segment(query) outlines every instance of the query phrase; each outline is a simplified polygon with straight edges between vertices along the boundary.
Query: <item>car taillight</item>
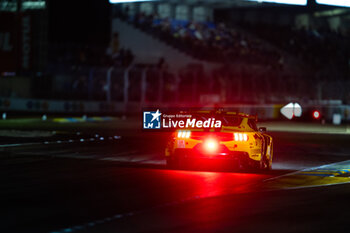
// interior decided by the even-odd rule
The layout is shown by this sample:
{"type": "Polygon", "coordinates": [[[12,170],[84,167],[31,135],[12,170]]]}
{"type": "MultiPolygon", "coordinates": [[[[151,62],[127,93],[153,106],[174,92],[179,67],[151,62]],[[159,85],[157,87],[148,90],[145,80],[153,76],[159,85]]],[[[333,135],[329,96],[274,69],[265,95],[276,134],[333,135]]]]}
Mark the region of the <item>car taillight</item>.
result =
{"type": "Polygon", "coordinates": [[[237,141],[248,141],[249,138],[247,134],[243,133],[234,133],[234,140],[237,141]]]}
{"type": "Polygon", "coordinates": [[[178,131],[177,137],[180,138],[189,138],[191,134],[191,131],[178,131]]]}

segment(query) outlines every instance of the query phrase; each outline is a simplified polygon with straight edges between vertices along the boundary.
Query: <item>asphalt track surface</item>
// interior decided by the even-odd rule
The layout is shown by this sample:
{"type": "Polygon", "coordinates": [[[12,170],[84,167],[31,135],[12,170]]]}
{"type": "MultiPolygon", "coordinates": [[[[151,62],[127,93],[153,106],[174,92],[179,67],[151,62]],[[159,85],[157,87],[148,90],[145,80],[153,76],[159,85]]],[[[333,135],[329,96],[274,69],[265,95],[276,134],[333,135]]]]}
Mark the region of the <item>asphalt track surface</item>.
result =
{"type": "Polygon", "coordinates": [[[104,132],[86,134],[74,133],[34,139],[21,139],[20,143],[10,138],[2,137],[0,151],[0,232],[102,232],[231,232],[321,232],[350,231],[350,180],[348,176],[350,165],[350,135],[289,133],[283,132],[270,133],[274,138],[274,162],[272,171],[263,173],[253,173],[249,171],[231,171],[220,163],[209,163],[201,164],[191,170],[170,170],[166,168],[162,152],[166,141],[166,135],[137,132],[133,135],[123,136],[123,132],[112,133],[104,132]]]}

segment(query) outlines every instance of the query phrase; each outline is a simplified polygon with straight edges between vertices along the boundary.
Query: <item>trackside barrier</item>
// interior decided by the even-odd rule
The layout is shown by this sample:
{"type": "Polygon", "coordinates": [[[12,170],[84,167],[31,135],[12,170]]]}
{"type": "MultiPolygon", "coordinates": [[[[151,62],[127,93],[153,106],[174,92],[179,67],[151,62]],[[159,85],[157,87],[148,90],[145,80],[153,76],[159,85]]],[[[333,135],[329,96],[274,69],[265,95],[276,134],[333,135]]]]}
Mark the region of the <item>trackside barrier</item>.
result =
{"type": "MultiPolygon", "coordinates": [[[[136,114],[142,111],[142,107],[146,106],[148,107],[152,106],[155,108],[166,108],[197,107],[192,105],[188,106],[181,104],[163,104],[154,103],[151,105],[143,104],[140,102],[129,102],[127,103],[123,101],[118,102],[92,101],[66,101],[39,99],[9,98],[0,98],[0,111],[3,115],[9,112],[18,112],[41,113],[46,115],[50,113],[65,113],[69,114],[76,113],[81,113],[85,114],[90,113],[113,113],[117,114],[121,113],[136,114]]],[[[221,106],[222,108],[254,115],[257,114],[260,120],[273,120],[284,119],[279,110],[285,105],[279,104],[251,105],[232,105],[226,104],[221,106]]],[[[350,105],[337,105],[333,106],[325,105],[318,106],[312,105],[303,105],[303,114],[304,116],[314,109],[320,110],[322,118],[332,123],[334,114],[340,114],[342,123],[345,121],[350,122],[350,105]]]]}
{"type": "Polygon", "coordinates": [[[7,112],[12,111],[25,112],[50,113],[77,113],[116,112],[124,112],[124,103],[113,102],[109,103],[96,101],[59,101],[55,100],[35,99],[6,98],[0,98],[0,111],[7,112]]]}
{"type": "MultiPolygon", "coordinates": [[[[56,100],[34,99],[6,98],[0,98],[0,111],[7,112],[13,111],[24,112],[34,112],[46,114],[49,113],[139,113],[144,105],[140,102],[110,102],[108,103],[104,101],[60,101],[56,100]]],[[[262,119],[276,119],[280,116],[279,111],[281,105],[261,105],[257,106],[253,105],[225,105],[224,108],[229,108],[235,111],[244,112],[250,114],[257,114],[262,119]]],[[[193,105],[187,106],[183,104],[179,105],[175,104],[161,104],[153,103],[154,108],[185,107],[193,107],[193,105]]]]}

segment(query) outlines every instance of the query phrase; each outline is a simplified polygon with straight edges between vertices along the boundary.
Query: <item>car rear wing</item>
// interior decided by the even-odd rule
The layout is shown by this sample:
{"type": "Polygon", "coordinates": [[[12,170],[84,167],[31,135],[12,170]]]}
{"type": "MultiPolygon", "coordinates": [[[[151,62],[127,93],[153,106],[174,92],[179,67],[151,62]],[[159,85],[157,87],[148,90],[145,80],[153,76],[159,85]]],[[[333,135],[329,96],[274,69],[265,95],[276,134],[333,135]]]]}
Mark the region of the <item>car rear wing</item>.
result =
{"type": "Polygon", "coordinates": [[[205,114],[220,115],[237,116],[250,119],[257,121],[258,119],[257,115],[252,115],[244,113],[236,112],[227,111],[219,110],[199,110],[195,111],[184,111],[180,113],[195,114],[205,114]]]}

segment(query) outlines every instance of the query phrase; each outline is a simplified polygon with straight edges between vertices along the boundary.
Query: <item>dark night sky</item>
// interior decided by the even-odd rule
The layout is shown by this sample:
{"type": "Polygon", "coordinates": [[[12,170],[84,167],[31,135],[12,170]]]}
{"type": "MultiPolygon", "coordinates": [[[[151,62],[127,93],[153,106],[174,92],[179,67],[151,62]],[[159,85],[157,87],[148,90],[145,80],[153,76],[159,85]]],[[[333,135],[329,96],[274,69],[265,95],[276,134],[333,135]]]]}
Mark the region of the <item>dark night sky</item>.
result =
{"type": "Polygon", "coordinates": [[[49,12],[49,37],[50,43],[59,44],[71,44],[95,46],[104,46],[108,44],[110,35],[110,6],[108,0],[49,0],[48,4],[49,12]]]}

